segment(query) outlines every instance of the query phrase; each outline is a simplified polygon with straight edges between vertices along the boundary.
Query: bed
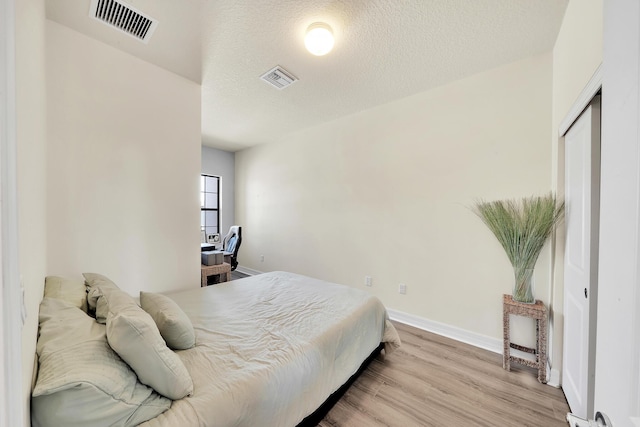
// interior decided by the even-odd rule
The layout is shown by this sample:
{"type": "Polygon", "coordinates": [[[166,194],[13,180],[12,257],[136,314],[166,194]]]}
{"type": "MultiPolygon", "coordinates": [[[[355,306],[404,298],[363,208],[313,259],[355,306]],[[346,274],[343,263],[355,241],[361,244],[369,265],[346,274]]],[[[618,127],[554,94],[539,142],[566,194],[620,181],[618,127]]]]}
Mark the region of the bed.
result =
{"type": "MultiPolygon", "coordinates": [[[[124,395],[140,395],[138,401],[126,409],[130,411],[119,418],[110,415],[109,425],[140,425],[146,427],[175,426],[296,426],[317,409],[358,371],[362,364],[382,343],[388,353],[401,344],[396,331],[389,321],[385,308],[378,299],[361,290],[286,272],[273,272],[208,287],[164,294],[188,319],[195,336],[195,346],[182,350],[170,351],[186,369],[192,381],[192,388],[184,388],[185,397],[169,400],[156,390],[168,385],[153,386],[157,375],[155,369],[150,378],[137,370],[134,359],[129,363],[128,347],[116,353],[122,357],[121,364],[129,365],[138,377],[136,387],[147,387],[150,394],[127,390],[124,395]]],[[[60,405],[87,396],[87,391],[62,399],[55,396],[57,392],[68,392],[80,382],[93,393],[97,380],[74,377],[67,381],[67,388],[51,387],[50,374],[45,375],[44,386],[38,389],[39,373],[32,399],[34,425],[72,425],[77,414],[66,413],[60,405]]],[[[97,305],[96,318],[91,325],[78,312],[45,298],[41,307],[41,334],[38,344],[39,365],[58,368],[70,355],[56,355],[64,346],[59,342],[52,351],[46,352],[47,338],[41,346],[42,333],[49,334],[51,320],[62,306],[76,322],[81,321],[97,331],[102,331],[97,320],[106,318],[105,334],[110,347],[117,348],[109,333],[114,330],[119,309],[100,310],[100,296],[92,302],[97,305]],[[57,356],[52,362],[51,352],[57,356]]],[[[106,406],[101,401],[82,423],[101,426],[98,412],[106,406]]],[[[68,410],[76,412],[79,405],[76,401],[68,410]]],[[[115,397],[120,404],[123,393],[115,397]]],[[[161,325],[152,312],[161,332],[161,325]]]]}

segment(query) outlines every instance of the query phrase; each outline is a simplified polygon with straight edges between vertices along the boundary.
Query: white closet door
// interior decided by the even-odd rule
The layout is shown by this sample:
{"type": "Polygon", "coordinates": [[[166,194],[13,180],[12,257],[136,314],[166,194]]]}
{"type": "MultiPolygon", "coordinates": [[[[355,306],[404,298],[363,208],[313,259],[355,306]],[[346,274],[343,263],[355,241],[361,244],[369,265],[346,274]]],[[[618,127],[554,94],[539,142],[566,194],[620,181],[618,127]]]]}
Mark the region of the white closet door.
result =
{"type": "Polygon", "coordinates": [[[564,338],[562,378],[562,386],[573,414],[586,418],[593,415],[594,391],[598,251],[600,149],[600,98],[598,95],[565,134],[565,169],[566,233],[564,271],[564,338]]]}

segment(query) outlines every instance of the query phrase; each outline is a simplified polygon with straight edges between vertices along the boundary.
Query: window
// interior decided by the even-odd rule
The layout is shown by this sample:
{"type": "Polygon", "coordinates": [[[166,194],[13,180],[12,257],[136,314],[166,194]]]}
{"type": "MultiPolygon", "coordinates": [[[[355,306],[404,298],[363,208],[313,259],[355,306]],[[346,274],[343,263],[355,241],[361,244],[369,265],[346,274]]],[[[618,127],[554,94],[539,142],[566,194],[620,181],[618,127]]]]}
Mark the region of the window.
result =
{"type": "Polygon", "coordinates": [[[201,231],[204,233],[203,238],[203,242],[206,242],[206,236],[210,234],[220,233],[220,220],[219,216],[220,198],[220,177],[202,174],[200,182],[201,218],[201,231]]]}

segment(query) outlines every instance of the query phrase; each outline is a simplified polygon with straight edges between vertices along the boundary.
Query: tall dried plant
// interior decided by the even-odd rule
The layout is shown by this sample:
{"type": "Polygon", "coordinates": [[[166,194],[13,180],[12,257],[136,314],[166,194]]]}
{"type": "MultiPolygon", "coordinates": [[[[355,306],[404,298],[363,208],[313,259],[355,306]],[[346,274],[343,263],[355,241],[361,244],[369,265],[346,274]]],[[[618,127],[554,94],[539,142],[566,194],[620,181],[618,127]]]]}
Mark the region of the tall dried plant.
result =
{"type": "Polygon", "coordinates": [[[515,281],[513,298],[518,301],[530,303],[534,302],[529,280],[543,246],[564,215],[564,202],[559,203],[552,193],[545,196],[530,197],[519,200],[501,200],[489,202],[481,201],[477,202],[473,208],[475,212],[494,234],[504,249],[514,269],[515,281]]]}

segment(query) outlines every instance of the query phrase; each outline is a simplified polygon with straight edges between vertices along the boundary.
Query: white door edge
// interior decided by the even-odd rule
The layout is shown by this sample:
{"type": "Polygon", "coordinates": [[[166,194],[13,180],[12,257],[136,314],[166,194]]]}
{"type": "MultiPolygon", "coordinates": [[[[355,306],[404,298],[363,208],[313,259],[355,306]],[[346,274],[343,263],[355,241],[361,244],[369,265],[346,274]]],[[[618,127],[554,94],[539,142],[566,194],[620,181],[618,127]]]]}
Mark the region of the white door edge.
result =
{"type": "Polygon", "coordinates": [[[1,331],[0,350],[0,358],[2,369],[0,391],[0,427],[17,427],[25,425],[23,410],[24,406],[24,394],[22,388],[21,336],[22,326],[22,297],[20,287],[18,259],[16,153],[15,64],[15,0],[0,0],[0,198],[3,202],[0,213],[0,301],[1,305],[0,320],[1,331]]]}

